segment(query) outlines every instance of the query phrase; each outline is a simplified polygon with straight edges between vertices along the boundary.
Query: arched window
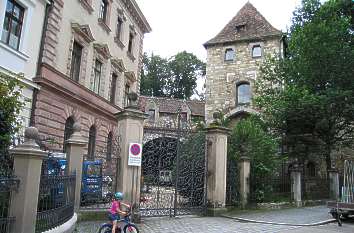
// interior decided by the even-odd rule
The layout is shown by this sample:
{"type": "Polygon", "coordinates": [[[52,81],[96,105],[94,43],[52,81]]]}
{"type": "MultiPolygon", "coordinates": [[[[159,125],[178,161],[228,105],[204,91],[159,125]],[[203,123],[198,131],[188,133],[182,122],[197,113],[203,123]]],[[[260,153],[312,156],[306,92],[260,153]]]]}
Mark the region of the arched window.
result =
{"type": "Polygon", "coordinates": [[[74,121],[73,117],[69,117],[69,119],[68,117],[65,123],[64,136],[63,148],[63,152],[66,153],[67,151],[66,141],[70,138],[73,133],[73,126],[75,122],[74,121]]]}
{"type": "Polygon", "coordinates": [[[225,51],[225,55],[224,60],[227,61],[233,61],[235,58],[235,53],[234,49],[230,48],[227,48],[225,51]]]}
{"type": "Polygon", "coordinates": [[[113,133],[111,132],[109,132],[107,139],[107,150],[106,159],[107,161],[111,161],[112,155],[113,139],[113,133]]]}
{"type": "Polygon", "coordinates": [[[309,162],[307,165],[307,175],[311,177],[317,176],[316,175],[316,170],[315,166],[313,162],[309,162]]]}
{"type": "Polygon", "coordinates": [[[237,101],[236,101],[238,105],[247,104],[249,104],[251,101],[251,88],[249,83],[241,83],[237,85],[237,101]]]}
{"type": "Polygon", "coordinates": [[[96,135],[96,127],[93,125],[92,125],[89,130],[89,135],[88,152],[88,159],[90,160],[94,160],[95,155],[95,151],[96,135]]]}

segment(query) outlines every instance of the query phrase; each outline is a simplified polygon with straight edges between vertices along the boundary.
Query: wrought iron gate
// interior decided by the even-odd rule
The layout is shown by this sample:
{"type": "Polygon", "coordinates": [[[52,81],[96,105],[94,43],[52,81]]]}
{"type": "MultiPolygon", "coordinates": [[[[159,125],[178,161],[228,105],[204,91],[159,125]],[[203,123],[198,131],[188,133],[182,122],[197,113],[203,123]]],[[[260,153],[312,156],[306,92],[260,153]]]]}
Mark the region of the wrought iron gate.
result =
{"type": "Polygon", "coordinates": [[[206,171],[205,134],[201,132],[193,132],[189,129],[175,128],[149,127],[144,129],[144,137],[142,169],[141,194],[140,209],[142,216],[173,216],[189,214],[198,214],[203,213],[206,209],[206,171]]]}

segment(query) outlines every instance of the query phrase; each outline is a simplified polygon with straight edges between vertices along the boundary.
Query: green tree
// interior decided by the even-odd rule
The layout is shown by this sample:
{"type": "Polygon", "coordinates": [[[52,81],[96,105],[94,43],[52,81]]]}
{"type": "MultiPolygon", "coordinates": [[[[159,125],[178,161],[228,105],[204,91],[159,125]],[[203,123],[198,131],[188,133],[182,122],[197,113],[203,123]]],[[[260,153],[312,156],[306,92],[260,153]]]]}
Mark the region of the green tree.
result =
{"type": "Polygon", "coordinates": [[[196,90],[197,83],[196,82],[199,77],[205,77],[205,63],[201,61],[193,54],[183,51],[170,58],[168,60],[157,55],[151,55],[150,57],[144,54],[143,61],[143,68],[141,80],[141,93],[144,95],[151,95],[159,97],[166,97],[184,99],[189,99],[194,94],[201,95],[196,90]]]}
{"type": "Polygon", "coordinates": [[[228,156],[232,159],[238,159],[243,156],[248,156],[251,160],[251,174],[253,174],[257,177],[262,177],[270,174],[275,171],[279,163],[280,159],[277,155],[277,151],[278,145],[277,141],[267,130],[263,122],[259,118],[258,116],[252,115],[245,119],[239,121],[232,130],[232,132],[228,140],[228,156]]]}
{"type": "Polygon", "coordinates": [[[285,136],[287,142],[292,149],[293,154],[308,154],[311,150],[322,152],[325,156],[327,167],[331,167],[331,154],[333,150],[349,143],[353,135],[354,111],[354,36],[353,23],[354,3],[349,0],[331,0],[322,4],[317,0],[303,0],[301,7],[295,11],[292,23],[286,42],[287,46],[285,59],[270,58],[264,63],[261,69],[261,77],[257,82],[257,96],[255,102],[262,112],[265,120],[279,136],[285,136]]]}
{"type": "Polygon", "coordinates": [[[167,92],[169,97],[183,99],[189,99],[196,91],[197,84],[196,82],[198,77],[205,76],[206,70],[205,72],[206,67],[205,63],[201,61],[194,55],[185,51],[179,53],[172,57],[169,61],[169,68],[171,72],[172,76],[168,81],[168,85],[167,92]]]}
{"type": "Polygon", "coordinates": [[[167,81],[171,75],[168,66],[168,60],[161,57],[157,55],[152,54],[149,56],[144,52],[143,59],[143,68],[141,76],[141,95],[163,97],[167,95],[165,89],[166,87],[167,81]]]}
{"type": "Polygon", "coordinates": [[[17,132],[20,126],[18,120],[18,116],[23,105],[24,104],[20,101],[21,93],[21,86],[17,80],[7,75],[0,72],[0,175],[6,175],[11,169],[11,161],[7,150],[11,143],[11,139],[13,135],[17,132]]]}

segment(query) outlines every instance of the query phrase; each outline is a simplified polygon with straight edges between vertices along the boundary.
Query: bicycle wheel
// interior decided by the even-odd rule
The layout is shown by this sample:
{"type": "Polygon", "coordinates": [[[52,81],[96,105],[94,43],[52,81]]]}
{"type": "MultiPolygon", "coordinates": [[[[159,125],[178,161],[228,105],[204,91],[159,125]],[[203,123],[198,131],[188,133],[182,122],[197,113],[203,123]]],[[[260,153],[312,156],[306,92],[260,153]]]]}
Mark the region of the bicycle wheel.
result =
{"type": "Polygon", "coordinates": [[[99,233],[111,233],[112,231],[112,225],[110,224],[105,224],[101,226],[98,232],[99,233]]]}
{"type": "Polygon", "coordinates": [[[124,233],[139,233],[139,231],[137,227],[138,226],[136,226],[133,224],[127,224],[124,228],[124,230],[123,228],[124,233]]]}

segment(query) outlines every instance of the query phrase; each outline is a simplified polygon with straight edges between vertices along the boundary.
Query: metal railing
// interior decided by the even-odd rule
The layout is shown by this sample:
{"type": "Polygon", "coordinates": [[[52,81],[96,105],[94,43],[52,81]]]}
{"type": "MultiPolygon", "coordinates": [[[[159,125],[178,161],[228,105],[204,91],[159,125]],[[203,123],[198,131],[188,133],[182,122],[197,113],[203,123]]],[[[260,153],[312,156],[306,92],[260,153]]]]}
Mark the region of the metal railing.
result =
{"type": "Polygon", "coordinates": [[[302,193],[302,199],[305,200],[314,200],[329,199],[330,195],[330,186],[329,179],[326,177],[320,177],[314,176],[316,177],[302,177],[301,181],[302,189],[301,187],[302,193]]]}
{"type": "Polygon", "coordinates": [[[8,233],[15,222],[15,217],[11,216],[9,212],[10,207],[11,203],[11,195],[12,191],[17,190],[19,185],[19,180],[13,177],[0,177],[0,232],[3,233],[8,233]]]}
{"type": "Polygon", "coordinates": [[[290,177],[286,176],[287,175],[282,175],[278,177],[269,175],[260,177],[256,177],[251,174],[250,191],[250,202],[253,203],[277,202],[291,202],[291,186],[290,177]]]}
{"type": "Polygon", "coordinates": [[[42,174],[40,183],[36,225],[36,232],[42,232],[51,229],[60,225],[66,222],[73,216],[74,212],[75,188],[76,175],[54,175],[42,174]]]}

